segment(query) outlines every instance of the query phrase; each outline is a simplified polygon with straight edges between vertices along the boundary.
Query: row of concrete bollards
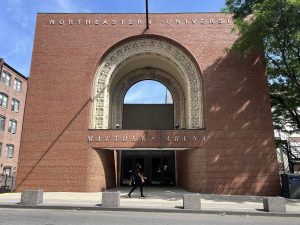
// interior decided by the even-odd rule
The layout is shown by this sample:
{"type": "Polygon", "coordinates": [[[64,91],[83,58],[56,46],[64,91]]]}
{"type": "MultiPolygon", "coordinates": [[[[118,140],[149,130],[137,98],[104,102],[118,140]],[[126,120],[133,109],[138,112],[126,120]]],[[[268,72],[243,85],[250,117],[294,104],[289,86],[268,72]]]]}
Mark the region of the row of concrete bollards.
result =
{"type": "MultiPolygon", "coordinates": [[[[286,213],[286,208],[285,199],[281,197],[264,197],[263,200],[263,205],[264,211],[268,212],[281,213],[286,213]]],[[[27,190],[22,192],[20,204],[26,206],[34,206],[43,203],[43,190],[39,189],[40,190],[27,190]]],[[[119,191],[115,192],[102,192],[102,202],[101,206],[105,208],[116,208],[120,207],[120,192],[119,191]]],[[[201,194],[183,194],[183,208],[191,210],[201,210],[201,194]]]]}
{"type": "MultiPolygon", "coordinates": [[[[264,211],[268,212],[279,213],[286,213],[286,206],[285,199],[281,197],[264,197],[263,200],[263,207],[264,211]]],[[[199,194],[183,194],[183,208],[186,209],[201,210],[201,195],[199,194]]]]}

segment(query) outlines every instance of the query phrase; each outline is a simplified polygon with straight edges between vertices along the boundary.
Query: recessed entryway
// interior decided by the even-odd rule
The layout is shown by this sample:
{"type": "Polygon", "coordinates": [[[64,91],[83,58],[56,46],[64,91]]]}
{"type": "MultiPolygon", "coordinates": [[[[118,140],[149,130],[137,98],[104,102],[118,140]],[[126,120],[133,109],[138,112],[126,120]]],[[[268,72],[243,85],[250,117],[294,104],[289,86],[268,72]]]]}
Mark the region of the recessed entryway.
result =
{"type": "Polygon", "coordinates": [[[134,172],[135,166],[138,162],[142,165],[142,169],[143,173],[147,178],[145,185],[150,186],[176,186],[176,174],[175,155],[175,151],[167,150],[163,151],[155,150],[126,150],[121,152],[121,180],[120,185],[128,185],[130,177],[134,172]]]}

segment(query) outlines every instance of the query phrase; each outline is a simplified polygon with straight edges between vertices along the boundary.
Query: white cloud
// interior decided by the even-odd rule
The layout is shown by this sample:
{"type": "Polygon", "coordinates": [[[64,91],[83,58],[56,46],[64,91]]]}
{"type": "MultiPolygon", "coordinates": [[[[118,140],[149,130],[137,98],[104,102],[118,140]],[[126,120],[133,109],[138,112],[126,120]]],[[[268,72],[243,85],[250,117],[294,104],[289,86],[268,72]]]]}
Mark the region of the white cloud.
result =
{"type": "Polygon", "coordinates": [[[25,52],[26,52],[30,51],[31,47],[32,40],[31,39],[27,37],[23,37],[22,39],[18,38],[12,38],[14,39],[13,44],[13,48],[10,48],[10,51],[5,53],[4,58],[7,58],[18,53],[25,52]]]}

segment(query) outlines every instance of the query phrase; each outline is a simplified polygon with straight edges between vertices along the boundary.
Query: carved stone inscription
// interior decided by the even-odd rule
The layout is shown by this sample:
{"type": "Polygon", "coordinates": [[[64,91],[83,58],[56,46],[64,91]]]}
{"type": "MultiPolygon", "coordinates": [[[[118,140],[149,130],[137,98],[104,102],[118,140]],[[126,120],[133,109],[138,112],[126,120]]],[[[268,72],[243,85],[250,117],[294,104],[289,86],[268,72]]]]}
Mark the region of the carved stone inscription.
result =
{"type": "Polygon", "coordinates": [[[195,142],[199,143],[207,141],[205,136],[202,137],[193,135],[194,136],[185,135],[187,136],[180,136],[182,135],[175,136],[171,136],[169,135],[165,137],[151,136],[128,136],[117,135],[113,136],[87,136],[87,142],[102,142],[106,143],[119,142],[144,142],[148,143],[161,142],[195,142]]]}

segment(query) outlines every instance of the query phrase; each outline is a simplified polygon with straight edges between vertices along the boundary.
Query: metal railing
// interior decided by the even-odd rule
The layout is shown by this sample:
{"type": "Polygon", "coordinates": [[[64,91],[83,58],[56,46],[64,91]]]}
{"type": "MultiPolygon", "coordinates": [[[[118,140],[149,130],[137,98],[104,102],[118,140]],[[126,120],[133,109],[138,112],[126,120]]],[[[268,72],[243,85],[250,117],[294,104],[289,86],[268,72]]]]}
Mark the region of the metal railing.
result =
{"type": "Polygon", "coordinates": [[[14,191],[15,187],[15,177],[13,176],[4,175],[0,175],[0,192],[5,192],[14,191]]]}
{"type": "Polygon", "coordinates": [[[286,133],[282,132],[280,132],[280,138],[277,139],[277,145],[280,149],[282,153],[281,154],[281,162],[283,165],[282,167],[284,171],[282,172],[294,173],[294,166],[296,162],[300,162],[300,142],[286,133]]]}

